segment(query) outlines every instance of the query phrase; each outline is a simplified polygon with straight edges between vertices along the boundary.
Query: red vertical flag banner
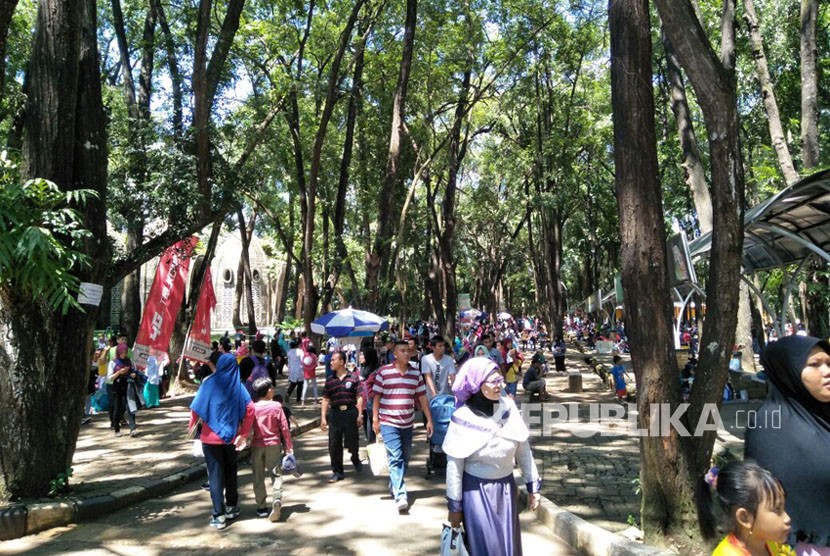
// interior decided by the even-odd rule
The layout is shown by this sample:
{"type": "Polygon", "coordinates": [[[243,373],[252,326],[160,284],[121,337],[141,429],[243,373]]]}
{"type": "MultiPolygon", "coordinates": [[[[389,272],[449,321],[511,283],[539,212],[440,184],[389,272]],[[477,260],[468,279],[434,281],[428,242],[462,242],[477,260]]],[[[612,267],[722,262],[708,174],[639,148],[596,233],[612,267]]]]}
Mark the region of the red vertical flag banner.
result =
{"type": "Polygon", "coordinates": [[[210,330],[211,312],[217,302],[212,282],[210,268],[208,267],[196,309],[194,320],[186,338],[182,356],[191,359],[202,362],[207,362],[211,352],[211,341],[210,330]]]}
{"type": "Polygon", "coordinates": [[[198,241],[198,237],[194,236],[183,240],[169,248],[161,255],[155,278],[146,301],[141,323],[133,350],[134,362],[138,367],[145,368],[149,356],[155,356],[161,360],[168,360],[167,352],[177,316],[183,300],[192,252],[198,241]]]}

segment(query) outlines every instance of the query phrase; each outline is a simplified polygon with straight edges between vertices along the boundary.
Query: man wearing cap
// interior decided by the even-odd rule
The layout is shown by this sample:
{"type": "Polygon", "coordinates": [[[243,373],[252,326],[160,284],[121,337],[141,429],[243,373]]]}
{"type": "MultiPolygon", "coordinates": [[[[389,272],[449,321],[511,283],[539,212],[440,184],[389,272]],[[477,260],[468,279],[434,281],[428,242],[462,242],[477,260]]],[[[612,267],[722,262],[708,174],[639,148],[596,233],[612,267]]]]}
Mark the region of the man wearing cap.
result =
{"type": "Polygon", "coordinates": [[[363,423],[363,398],[359,394],[360,379],[357,375],[347,371],[345,354],[341,351],[335,351],[331,357],[332,375],[327,378],[322,394],[321,429],[328,432],[332,474],[329,479],[330,484],[344,479],[343,454],[344,439],[346,448],[351,454],[351,460],[357,472],[362,471],[362,464],[359,458],[359,428],[363,423]]]}

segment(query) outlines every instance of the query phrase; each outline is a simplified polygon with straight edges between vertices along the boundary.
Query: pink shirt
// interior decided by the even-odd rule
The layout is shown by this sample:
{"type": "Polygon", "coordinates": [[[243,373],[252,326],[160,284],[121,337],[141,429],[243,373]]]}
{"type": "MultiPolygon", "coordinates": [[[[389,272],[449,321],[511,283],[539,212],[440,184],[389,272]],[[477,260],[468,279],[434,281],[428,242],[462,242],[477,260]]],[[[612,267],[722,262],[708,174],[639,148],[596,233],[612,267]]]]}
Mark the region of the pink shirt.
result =
{"type": "MultiPolygon", "coordinates": [[[[242,422],[239,427],[238,436],[246,437],[249,434],[254,421],[254,402],[249,402],[246,407],[246,411],[242,422]]],[[[203,444],[226,444],[223,439],[216,434],[209,426],[206,422],[203,421],[200,438],[203,444]]],[[[197,414],[191,410],[189,427],[193,426],[199,418],[197,414]]]]}
{"type": "Polygon", "coordinates": [[[286,450],[293,450],[289,424],[281,405],[279,402],[268,400],[260,400],[254,404],[255,413],[252,446],[262,447],[267,446],[274,446],[283,443],[286,450]]]}

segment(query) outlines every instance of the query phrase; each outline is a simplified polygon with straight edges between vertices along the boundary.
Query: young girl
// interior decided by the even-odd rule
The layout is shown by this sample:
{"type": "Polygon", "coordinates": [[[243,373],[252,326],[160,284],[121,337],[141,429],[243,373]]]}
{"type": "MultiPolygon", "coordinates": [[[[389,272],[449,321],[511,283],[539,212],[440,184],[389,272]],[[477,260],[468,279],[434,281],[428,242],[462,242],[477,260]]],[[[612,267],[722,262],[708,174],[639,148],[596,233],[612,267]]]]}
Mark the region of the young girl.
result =
{"type": "Polygon", "coordinates": [[[795,552],[785,543],[790,532],[790,518],[785,510],[785,493],[779,481],[768,471],[752,460],[729,462],[719,472],[715,467],[702,479],[698,505],[701,532],[707,541],[715,537],[715,521],[712,505],[712,489],[726,516],[729,533],[718,545],[711,556],[795,556],[795,552]]]}
{"type": "Polygon", "coordinates": [[[317,351],[315,347],[309,344],[302,358],[304,382],[302,396],[302,405],[304,405],[310,389],[313,390],[314,404],[318,403],[318,391],[316,377],[316,369],[318,362],[317,351]]]}

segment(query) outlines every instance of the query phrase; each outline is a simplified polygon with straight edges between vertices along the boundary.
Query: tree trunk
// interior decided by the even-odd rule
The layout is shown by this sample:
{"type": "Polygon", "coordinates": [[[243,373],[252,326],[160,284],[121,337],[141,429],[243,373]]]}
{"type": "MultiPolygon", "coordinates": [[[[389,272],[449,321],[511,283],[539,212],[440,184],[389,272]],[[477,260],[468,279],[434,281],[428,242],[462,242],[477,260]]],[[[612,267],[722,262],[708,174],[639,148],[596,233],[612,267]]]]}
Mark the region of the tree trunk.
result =
{"type": "Polygon", "coordinates": [[[358,112],[362,104],[362,99],[364,56],[367,29],[365,24],[361,24],[358,33],[362,37],[356,48],[351,92],[349,100],[345,134],[334,214],[334,236],[336,251],[332,272],[333,276],[331,287],[327,289],[323,307],[330,306],[331,297],[344,265],[350,280],[352,293],[350,297],[354,298],[358,291],[357,280],[346,247],[343,236],[345,226],[346,196],[349,186],[351,161],[353,152],[355,128],[358,112]]]}
{"type": "Polygon", "coordinates": [[[235,331],[242,330],[245,326],[241,316],[242,302],[245,286],[245,280],[244,263],[241,255],[237,267],[235,284],[234,285],[234,302],[232,314],[232,321],[235,331]]]}
{"type": "Polygon", "coordinates": [[[448,165],[449,164],[448,178],[444,193],[441,209],[443,225],[438,238],[440,270],[443,278],[445,303],[444,322],[439,321],[439,326],[445,338],[454,338],[457,308],[457,281],[454,254],[454,241],[456,222],[455,206],[459,171],[467,149],[468,136],[461,137],[467,106],[471,82],[472,60],[464,71],[459,96],[456,107],[453,127],[450,133],[448,165]]]}
{"type": "Polygon", "coordinates": [[[253,289],[253,276],[250,261],[250,242],[252,241],[254,228],[257,215],[253,212],[250,222],[246,225],[243,211],[240,206],[237,211],[239,222],[242,241],[241,264],[242,262],[245,279],[245,292],[247,315],[248,333],[251,335],[255,334],[257,330],[255,308],[252,287],[253,289]]]}
{"type": "MultiPolygon", "coordinates": [[[[71,309],[65,314],[51,310],[41,301],[11,299],[4,290],[0,303],[0,333],[5,340],[0,348],[0,364],[6,371],[0,375],[0,404],[3,408],[3,419],[0,428],[0,494],[24,497],[43,496],[49,489],[49,481],[70,466],[78,435],[89,373],[93,328],[98,307],[86,306],[84,312],[71,309]]],[[[94,0],[41,0],[39,8],[28,77],[26,126],[24,140],[25,176],[48,178],[65,191],[81,188],[94,189],[100,197],[90,199],[82,209],[86,228],[93,234],[84,248],[92,263],[88,269],[72,269],[81,280],[102,284],[107,258],[105,217],[107,145],[96,39],[96,8],[94,0]]]]}
{"type": "MultiPolygon", "coordinates": [[[[812,171],[819,163],[820,159],[818,127],[817,46],[816,40],[818,11],[818,0],[802,0],[801,5],[800,47],[801,69],[801,136],[803,169],[805,173],[812,171]]],[[[804,305],[806,326],[811,335],[819,337],[827,337],[830,332],[830,324],[828,318],[830,311],[825,293],[830,289],[830,282],[827,275],[827,263],[823,260],[815,258],[810,264],[804,305]]]]}
{"type": "Polygon", "coordinates": [[[803,167],[805,171],[813,169],[819,164],[818,107],[817,62],[817,23],[819,11],[819,0],[801,0],[801,7],[800,30],[801,88],[801,134],[803,167]]]}
{"type": "Polygon", "coordinates": [[[274,308],[275,315],[274,320],[277,323],[282,323],[285,319],[285,310],[288,294],[288,286],[290,278],[290,271],[291,265],[289,260],[282,266],[277,279],[275,295],[274,308]]]}
{"type": "MultiPolygon", "coordinates": [[[[125,277],[122,284],[121,303],[122,307],[121,320],[121,325],[128,338],[132,340],[136,339],[142,315],[141,278],[141,268],[125,277]]],[[[128,224],[127,233],[126,249],[130,251],[142,243],[143,237],[143,221],[140,219],[128,224]]]]}
{"type": "Polygon", "coordinates": [[[673,48],[663,31],[661,35],[666,57],[667,70],[671,93],[671,108],[675,117],[680,145],[683,156],[682,166],[684,173],[684,179],[691,192],[701,233],[706,233],[712,231],[712,207],[711,198],[700,153],[688,104],[683,76],[673,48]]]}
{"type": "Polygon", "coordinates": [[[4,87],[6,68],[6,49],[8,38],[8,34],[13,15],[17,4],[19,0],[0,0],[0,98],[3,98],[4,87]]]}
{"type": "Polygon", "coordinates": [[[780,113],[768,67],[761,34],[753,0],[744,0],[745,11],[744,16],[748,31],[752,53],[755,60],[756,72],[767,116],[771,140],[779,162],[779,166],[787,184],[791,185],[798,181],[799,177],[792,160],[781,121],[780,113]]]}
{"type": "Polygon", "coordinates": [[[173,107],[173,126],[174,136],[178,139],[182,139],[184,128],[183,121],[182,78],[178,66],[174,38],[167,21],[163,7],[160,0],[150,0],[158,18],[160,26],[164,35],[164,40],[168,69],[171,80],[171,92],[173,107]]]}
{"type": "MultiPolygon", "coordinates": [[[[145,218],[142,208],[147,180],[148,163],[147,150],[150,114],[149,109],[153,69],[154,35],[156,15],[155,8],[151,5],[147,12],[141,43],[141,60],[138,92],[132,74],[132,65],[120,0],[111,0],[114,30],[118,47],[122,71],[122,86],[129,117],[128,139],[132,147],[127,155],[128,161],[127,178],[134,194],[128,206],[120,207],[119,211],[127,222],[126,251],[132,252],[143,243],[143,237],[145,218]]],[[[122,294],[122,312],[121,323],[127,337],[135,340],[141,319],[141,298],[140,283],[141,271],[140,267],[124,278],[122,294]]]]}
{"type": "MultiPolygon", "coordinates": [[[[614,155],[616,174],[616,188],[620,214],[622,277],[626,306],[626,327],[630,338],[632,361],[637,384],[638,425],[642,430],[652,426],[651,408],[667,402],[676,407],[680,400],[676,383],[677,369],[671,333],[671,308],[665,252],[665,236],[656,146],[651,65],[652,60],[648,0],[610,0],[612,104],[614,127],[614,155]]],[[[695,537],[696,521],[688,441],[672,430],[667,437],[642,437],[640,445],[641,467],[640,473],[642,525],[648,542],[660,545],[676,542],[686,554],[700,547],[690,546],[690,539],[695,537]]]]}
{"type": "Polygon", "coordinates": [[[229,0],[219,35],[214,41],[210,40],[212,0],[200,0],[198,10],[194,56],[194,65],[192,81],[193,97],[193,127],[195,136],[196,170],[198,188],[201,194],[201,203],[199,210],[203,213],[209,213],[212,196],[212,175],[210,129],[211,112],[222,72],[234,37],[239,26],[241,13],[245,0],[229,0]],[[207,48],[210,41],[213,45],[213,51],[208,61],[207,48]]]}
{"type": "Polygon", "coordinates": [[[752,329],[753,325],[752,318],[750,292],[748,286],[741,280],[739,293],[738,322],[736,330],[735,343],[741,353],[741,364],[743,370],[752,372],[756,370],[755,365],[754,354],[752,350],[752,329]]]}
{"type": "MultiPolygon", "coordinates": [[[[739,124],[734,63],[735,55],[735,8],[733,0],[725,0],[722,20],[720,59],[711,46],[689,0],[654,0],[668,37],[676,49],[677,56],[694,89],[706,123],[712,175],[713,232],[706,297],[707,306],[718,309],[709,311],[701,340],[700,362],[688,413],[689,422],[696,423],[706,404],[720,404],[737,323],[738,297],[743,245],[743,222],[744,184],[743,165],[739,144],[739,124]]],[[[702,436],[692,438],[691,464],[682,480],[688,482],[704,473],[709,464],[715,437],[714,431],[705,431],[702,436]]],[[[696,528],[697,518],[685,513],[666,520],[666,532],[688,535],[696,528]]],[[[686,496],[684,503],[691,506],[691,489],[681,490],[686,496]]],[[[651,519],[652,533],[659,521],[651,519]]]]}
{"type": "Polygon", "coordinates": [[[397,83],[394,95],[391,130],[385,175],[378,199],[378,228],[371,252],[367,255],[366,266],[366,286],[368,307],[375,310],[380,310],[379,304],[381,287],[380,276],[383,268],[387,265],[391,249],[390,243],[394,234],[395,194],[401,185],[400,163],[406,100],[412,60],[417,19],[417,0],[407,0],[402,54],[397,83]]]}

